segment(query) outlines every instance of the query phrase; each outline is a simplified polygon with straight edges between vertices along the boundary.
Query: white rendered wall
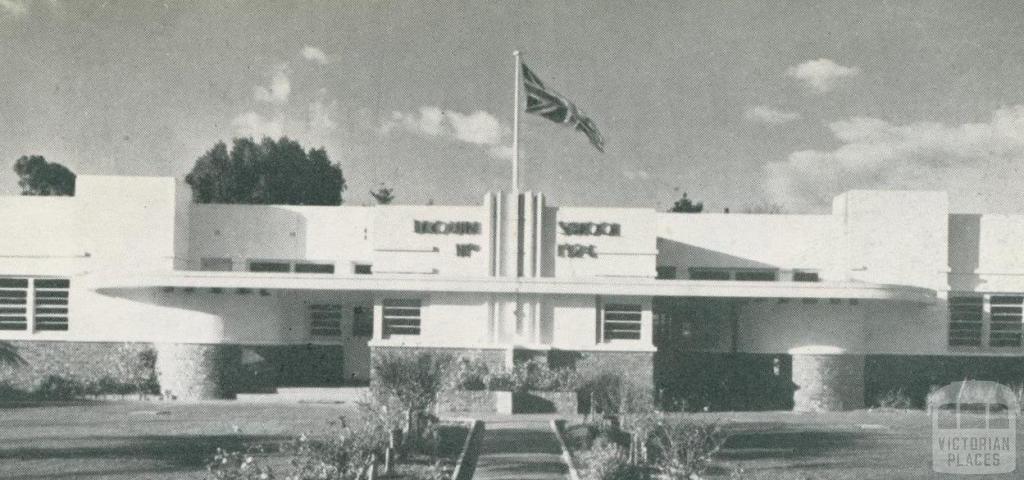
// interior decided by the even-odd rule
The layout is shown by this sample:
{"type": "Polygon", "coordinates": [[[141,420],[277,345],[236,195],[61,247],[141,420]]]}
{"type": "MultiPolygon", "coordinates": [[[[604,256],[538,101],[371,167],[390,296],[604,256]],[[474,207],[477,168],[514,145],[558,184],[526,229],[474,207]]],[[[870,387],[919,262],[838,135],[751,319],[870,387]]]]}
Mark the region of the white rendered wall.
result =
{"type": "Polygon", "coordinates": [[[837,269],[836,261],[839,230],[835,219],[830,215],[786,215],[657,213],[658,266],[676,266],[679,278],[684,278],[689,267],[803,269],[818,270],[822,279],[842,279],[842,274],[837,269]]]}
{"type": "Polygon", "coordinates": [[[555,213],[556,219],[554,275],[558,277],[631,277],[652,278],[656,275],[657,245],[657,217],[652,209],[558,207],[555,213]],[[557,224],[563,222],[610,224],[617,224],[620,229],[619,235],[569,235],[557,224]],[[597,257],[586,255],[575,258],[559,254],[558,247],[566,244],[592,246],[597,257]]]}
{"type": "Polygon", "coordinates": [[[842,253],[846,270],[852,279],[875,283],[917,286],[942,291],[948,289],[948,199],[945,192],[897,191],[850,191],[837,197],[833,203],[833,214],[841,221],[843,242],[837,246],[842,253]]]}

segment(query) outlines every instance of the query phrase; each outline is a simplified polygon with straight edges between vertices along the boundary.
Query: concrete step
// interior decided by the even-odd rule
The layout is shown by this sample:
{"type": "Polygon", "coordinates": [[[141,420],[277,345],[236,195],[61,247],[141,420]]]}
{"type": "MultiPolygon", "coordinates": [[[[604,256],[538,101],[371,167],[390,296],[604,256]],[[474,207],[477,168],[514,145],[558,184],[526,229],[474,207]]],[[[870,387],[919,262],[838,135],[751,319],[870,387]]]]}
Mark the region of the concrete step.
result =
{"type": "Polygon", "coordinates": [[[294,401],[286,399],[275,393],[240,393],[236,395],[236,401],[250,403],[281,403],[294,402],[294,401]]]}
{"type": "Polygon", "coordinates": [[[362,400],[368,396],[370,390],[366,387],[343,387],[337,388],[315,387],[308,388],[304,387],[289,387],[287,388],[277,388],[277,394],[286,399],[294,401],[317,402],[345,402],[352,403],[362,400]]]}

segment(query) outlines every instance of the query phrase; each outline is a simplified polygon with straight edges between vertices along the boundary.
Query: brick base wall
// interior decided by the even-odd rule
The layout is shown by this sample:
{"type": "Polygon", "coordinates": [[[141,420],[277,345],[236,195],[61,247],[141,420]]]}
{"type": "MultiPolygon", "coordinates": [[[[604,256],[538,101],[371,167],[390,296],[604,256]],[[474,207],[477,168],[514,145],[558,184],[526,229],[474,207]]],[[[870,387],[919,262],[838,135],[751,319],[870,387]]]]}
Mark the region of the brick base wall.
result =
{"type": "Polygon", "coordinates": [[[98,382],[105,377],[126,384],[141,384],[154,375],[151,363],[146,365],[147,361],[142,357],[152,354],[153,346],[147,343],[35,341],[8,341],[16,348],[19,355],[26,362],[22,365],[16,366],[0,365],[0,381],[18,390],[33,391],[47,375],[56,375],[67,378],[72,378],[84,383],[98,382]]]}
{"type": "Polygon", "coordinates": [[[792,380],[796,387],[794,394],[794,411],[838,411],[864,408],[864,378],[865,356],[851,354],[829,355],[793,354],[792,359],[792,380]]]}
{"type": "Polygon", "coordinates": [[[477,349],[463,348],[429,347],[379,346],[371,346],[371,365],[373,365],[380,354],[388,352],[433,352],[452,355],[457,358],[463,358],[469,360],[479,360],[485,363],[491,371],[500,371],[506,369],[506,361],[507,351],[502,349],[477,349]]]}

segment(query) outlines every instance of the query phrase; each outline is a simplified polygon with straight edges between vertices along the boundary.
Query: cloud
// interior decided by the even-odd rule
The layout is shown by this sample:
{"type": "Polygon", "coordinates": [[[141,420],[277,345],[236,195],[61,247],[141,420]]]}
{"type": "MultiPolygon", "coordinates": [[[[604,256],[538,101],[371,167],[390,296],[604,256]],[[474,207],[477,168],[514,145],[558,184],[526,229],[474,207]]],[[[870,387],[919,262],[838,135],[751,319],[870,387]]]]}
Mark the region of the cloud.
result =
{"type": "Polygon", "coordinates": [[[788,123],[799,119],[802,117],[800,113],[783,111],[775,109],[771,107],[762,105],[749,108],[744,112],[744,118],[749,121],[765,123],[771,125],[776,125],[788,123]]]}
{"type": "Polygon", "coordinates": [[[253,93],[255,100],[269,103],[282,104],[286,103],[291,92],[291,86],[288,74],[288,68],[286,63],[277,67],[272,75],[271,82],[269,87],[259,86],[254,87],[253,93]]]}
{"type": "Polygon", "coordinates": [[[17,17],[25,14],[28,12],[28,8],[25,2],[21,0],[0,0],[0,11],[6,12],[12,16],[17,17]]]}
{"type": "Polygon", "coordinates": [[[635,170],[623,170],[623,176],[629,179],[649,180],[651,177],[650,173],[645,170],[641,169],[635,170]]]}
{"type": "Polygon", "coordinates": [[[860,68],[843,66],[829,59],[822,58],[805,62],[799,65],[788,68],[786,74],[801,81],[810,89],[818,93],[825,93],[833,90],[844,79],[860,74],[860,68]]]}
{"type": "Polygon", "coordinates": [[[285,121],[283,115],[278,115],[273,119],[265,117],[257,112],[249,111],[235,117],[232,121],[232,125],[235,129],[237,133],[243,136],[250,136],[258,139],[262,137],[267,136],[275,139],[280,137],[284,134],[285,128],[285,121]]]}
{"type": "Polygon", "coordinates": [[[381,134],[388,135],[399,129],[421,136],[439,138],[485,147],[490,155],[496,158],[511,158],[511,148],[506,140],[511,130],[490,113],[481,110],[467,114],[448,110],[443,110],[435,106],[423,106],[416,112],[393,112],[391,117],[381,122],[381,134]]]}
{"type": "Polygon", "coordinates": [[[322,50],[316,47],[305,45],[301,51],[301,55],[307,60],[317,63],[321,65],[325,65],[331,62],[330,57],[322,50]]]}
{"type": "Polygon", "coordinates": [[[836,194],[852,189],[927,189],[948,191],[961,207],[989,210],[1004,210],[1010,202],[1020,203],[1015,208],[1024,207],[1024,188],[1015,182],[1024,166],[1024,104],[995,110],[987,122],[952,125],[935,122],[919,122],[897,125],[878,118],[856,117],[828,124],[828,128],[841,145],[832,150],[807,150],[792,152],[786,161],[766,164],[765,168],[767,193],[776,201],[790,207],[803,209],[827,205],[836,194]]]}

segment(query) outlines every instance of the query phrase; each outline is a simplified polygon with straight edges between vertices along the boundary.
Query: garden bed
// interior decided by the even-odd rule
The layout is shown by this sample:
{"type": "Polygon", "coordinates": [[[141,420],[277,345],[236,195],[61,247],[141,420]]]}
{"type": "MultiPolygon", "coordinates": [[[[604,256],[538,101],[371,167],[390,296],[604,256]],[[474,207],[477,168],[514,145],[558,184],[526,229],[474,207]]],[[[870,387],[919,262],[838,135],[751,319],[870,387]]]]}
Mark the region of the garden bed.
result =
{"type": "Polygon", "coordinates": [[[525,413],[556,413],[566,415],[576,415],[579,411],[577,392],[554,392],[532,391],[515,392],[507,391],[469,390],[453,390],[443,393],[438,403],[439,412],[446,414],[461,413],[497,413],[502,414],[525,413]]]}

